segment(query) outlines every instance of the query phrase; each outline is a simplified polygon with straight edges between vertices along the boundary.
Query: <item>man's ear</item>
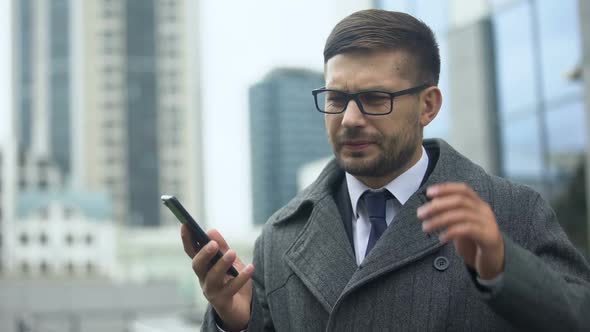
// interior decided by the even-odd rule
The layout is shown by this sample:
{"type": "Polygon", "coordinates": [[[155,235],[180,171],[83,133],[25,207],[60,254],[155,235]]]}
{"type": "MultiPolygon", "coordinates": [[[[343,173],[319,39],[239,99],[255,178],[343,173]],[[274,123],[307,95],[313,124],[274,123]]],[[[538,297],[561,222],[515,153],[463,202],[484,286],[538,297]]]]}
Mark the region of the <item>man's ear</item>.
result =
{"type": "Polygon", "coordinates": [[[426,127],[437,115],[440,110],[442,103],[442,94],[440,90],[437,86],[432,86],[424,90],[420,95],[420,123],[422,127],[426,127]]]}

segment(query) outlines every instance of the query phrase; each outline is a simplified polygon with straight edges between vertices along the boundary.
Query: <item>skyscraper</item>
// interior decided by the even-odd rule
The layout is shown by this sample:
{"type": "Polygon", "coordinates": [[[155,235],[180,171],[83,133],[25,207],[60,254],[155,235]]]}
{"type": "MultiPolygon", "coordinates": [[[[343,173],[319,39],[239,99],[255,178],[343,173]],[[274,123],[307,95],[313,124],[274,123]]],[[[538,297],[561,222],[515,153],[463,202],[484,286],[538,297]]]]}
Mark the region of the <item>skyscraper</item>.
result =
{"type": "Polygon", "coordinates": [[[57,163],[61,172],[66,175],[70,172],[71,156],[70,144],[71,140],[70,108],[69,51],[70,43],[69,32],[69,1],[65,0],[39,1],[26,0],[13,2],[15,13],[14,38],[14,59],[17,70],[15,71],[16,109],[14,115],[19,150],[40,155],[51,155],[53,160],[57,163]]]}
{"type": "Polygon", "coordinates": [[[83,164],[81,172],[86,184],[92,188],[108,187],[113,194],[115,219],[134,225],[156,226],[166,220],[174,222],[171,214],[160,207],[159,195],[164,192],[177,195],[197,214],[203,210],[196,192],[200,176],[199,163],[200,129],[197,104],[198,88],[195,77],[199,75],[196,56],[192,53],[196,46],[198,33],[190,23],[195,12],[191,1],[172,0],[162,1],[127,0],[123,1],[103,0],[84,3],[80,11],[84,18],[82,25],[86,41],[83,51],[86,90],[95,92],[84,96],[83,106],[85,110],[82,125],[85,145],[81,149],[83,164]]]}
{"type": "Polygon", "coordinates": [[[251,138],[253,219],[256,224],[263,224],[271,214],[291,199],[297,193],[297,170],[304,164],[316,159],[328,156],[332,153],[325,135],[323,116],[315,110],[311,90],[323,86],[324,82],[322,73],[299,69],[276,69],[268,74],[265,78],[250,89],[250,118],[251,138]]]}
{"type": "Polygon", "coordinates": [[[20,149],[47,156],[58,165],[65,183],[93,191],[107,190],[112,194],[114,219],[119,223],[142,226],[156,226],[166,222],[175,222],[172,215],[161,207],[159,197],[162,192],[178,195],[198,218],[203,212],[199,191],[201,187],[199,96],[197,55],[198,31],[194,24],[198,4],[188,0],[107,0],[85,1],[59,0],[13,1],[16,96],[15,123],[20,149]]]}

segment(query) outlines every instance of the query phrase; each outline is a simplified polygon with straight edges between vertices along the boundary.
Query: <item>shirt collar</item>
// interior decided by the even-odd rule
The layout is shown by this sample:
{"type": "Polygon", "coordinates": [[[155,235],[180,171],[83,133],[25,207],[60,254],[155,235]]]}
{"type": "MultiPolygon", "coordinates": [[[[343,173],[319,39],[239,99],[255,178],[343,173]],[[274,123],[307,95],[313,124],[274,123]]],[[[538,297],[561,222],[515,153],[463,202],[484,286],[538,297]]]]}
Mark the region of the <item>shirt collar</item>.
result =
{"type": "MultiPolygon", "coordinates": [[[[426,173],[428,167],[429,159],[424,147],[422,147],[422,155],[418,162],[410,168],[386,185],[381,189],[385,188],[396,197],[399,202],[403,205],[418,189],[426,173]]],[[[368,187],[351,174],[346,173],[346,179],[354,217],[358,217],[357,210],[357,205],[360,198],[366,190],[373,190],[368,187]]]]}

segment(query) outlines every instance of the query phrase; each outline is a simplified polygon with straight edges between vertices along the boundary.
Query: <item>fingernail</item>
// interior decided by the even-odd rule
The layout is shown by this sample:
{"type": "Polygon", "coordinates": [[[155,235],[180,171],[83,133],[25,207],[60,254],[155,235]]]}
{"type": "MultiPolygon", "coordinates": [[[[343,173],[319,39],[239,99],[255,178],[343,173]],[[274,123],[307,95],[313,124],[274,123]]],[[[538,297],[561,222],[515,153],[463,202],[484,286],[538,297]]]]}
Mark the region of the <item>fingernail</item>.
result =
{"type": "Polygon", "coordinates": [[[229,251],[224,254],[226,255],[223,255],[223,260],[227,262],[232,262],[233,260],[233,258],[231,254],[230,256],[230,251],[229,251]]]}
{"type": "Polygon", "coordinates": [[[253,265],[252,264],[248,264],[244,269],[244,271],[243,269],[244,273],[251,273],[254,269],[253,265]]]}
{"type": "Polygon", "coordinates": [[[429,230],[429,223],[428,221],[424,221],[422,224],[422,229],[425,233],[426,232],[429,230]]]}
{"type": "Polygon", "coordinates": [[[437,188],[438,187],[433,186],[431,188],[430,186],[427,190],[427,195],[432,195],[436,194],[437,188]]]}
{"type": "Polygon", "coordinates": [[[417,211],[417,215],[419,218],[422,217],[423,213],[424,215],[424,210],[425,210],[424,206],[422,206],[418,208],[417,211]]]}
{"type": "Polygon", "coordinates": [[[212,243],[207,246],[206,247],[206,251],[209,253],[214,253],[216,249],[215,248],[214,244],[212,243]]]}

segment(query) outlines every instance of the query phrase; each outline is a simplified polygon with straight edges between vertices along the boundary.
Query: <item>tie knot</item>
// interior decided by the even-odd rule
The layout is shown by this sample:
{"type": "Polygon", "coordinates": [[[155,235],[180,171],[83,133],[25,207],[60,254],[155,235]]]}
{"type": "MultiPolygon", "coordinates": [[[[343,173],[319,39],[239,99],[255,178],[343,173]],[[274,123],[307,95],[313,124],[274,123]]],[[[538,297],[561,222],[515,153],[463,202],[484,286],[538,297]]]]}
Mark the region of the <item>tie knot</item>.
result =
{"type": "Polygon", "coordinates": [[[363,198],[365,201],[366,206],[368,215],[370,219],[375,218],[381,218],[385,219],[386,203],[387,199],[391,197],[391,194],[386,189],[382,191],[367,191],[363,194],[363,198]]]}

